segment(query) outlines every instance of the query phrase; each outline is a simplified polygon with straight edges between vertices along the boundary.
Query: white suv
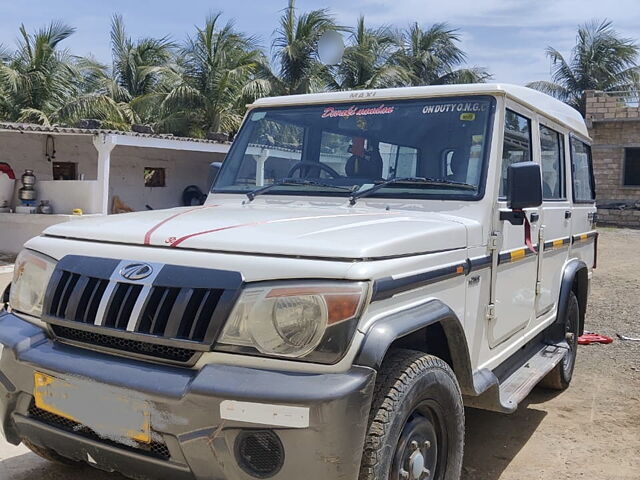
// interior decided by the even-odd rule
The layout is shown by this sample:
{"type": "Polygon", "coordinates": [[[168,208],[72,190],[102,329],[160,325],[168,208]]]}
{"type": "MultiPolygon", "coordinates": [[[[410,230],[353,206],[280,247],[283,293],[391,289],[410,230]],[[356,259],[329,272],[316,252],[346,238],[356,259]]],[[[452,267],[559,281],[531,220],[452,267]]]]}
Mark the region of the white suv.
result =
{"type": "Polygon", "coordinates": [[[571,380],[596,254],[594,188],[588,133],[580,113],[558,101],[525,87],[485,84],[331,93],[263,99],[252,105],[204,206],[135,213],[55,225],[27,244],[17,261],[7,309],[0,313],[0,427],[9,443],[23,443],[45,458],[67,462],[84,461],[98,468],[133,476],[179,479],[412,479],[459,479],[463,452],[464,405],[511,413],[537,383],[563,390],[571,380]]]}

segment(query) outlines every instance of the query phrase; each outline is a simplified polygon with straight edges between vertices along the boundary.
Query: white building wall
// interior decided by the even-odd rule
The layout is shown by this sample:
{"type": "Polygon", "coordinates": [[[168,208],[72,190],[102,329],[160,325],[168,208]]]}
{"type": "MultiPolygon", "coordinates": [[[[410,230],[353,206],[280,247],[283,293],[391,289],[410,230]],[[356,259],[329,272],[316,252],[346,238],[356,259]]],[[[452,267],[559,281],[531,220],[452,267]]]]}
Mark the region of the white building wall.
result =
{"type": "MultiPolygon", "coordinates": [[[[37,180],[52,180],[52,165],[45,157],[46,141],[47,135],[40,134],[0,131],[0,162],[5,162],[11,165],[17,177],[21,176],[25,169],[33,169],[37,180]]],[[[95,180],[97,171],[97,153],[92,141],[92,135],[66,135],[54,137],[55,148],[56,152],[55,161],[60,162],[69,162],[78,163],[78,172],[79,176],[83,174],[86,180],[95,180]]]]}
{"type": "Polygon", "coordinates": [[[71,215],[50,215],[28,214],[0,213],[0,253],[12,254],[15,255],[22,250],[23,244],[30,239],[39,235],[49,226],[68,221],[74,221],[87,217],[71,215]]]}
{"type": "MultiPolygon", "coordinates": [[[[38,202],[42,199],[50,200],[56,215],[0,214],[0,251],[15,254],[20,251],[24,242],[30,238],[38,235],[47,227],[56,223],[78,219],[82,217],[68,215],[73,208],[82,208],[85,214],[97,212],[96,182],[97,178],[98,158],[92,135],[55,135],[55,161],[77,163],[78,176],[83,175],[86,181],[53,181],[52,164],[45,157],[47,134],[42,134],[0,131],[0,162],[6,162],[11,166],[17,176],[11,208],[18,204],[17,193],[21,185],[19,179],[25,169],[33,169],[37,179],[38,202]]],[[[206,194],[208,189],[209,162],[224,160],[224,154],[139,147],[117,146],[111,151],[111,166],[109,192],[109,213],[111,209],[113,196],[118,195],[123,202],[135,210],[144,211],[147,204],[156,209],[169,208],[182,205],[182,192],[186,186],[195,184],[206,194]],[[166,187],[144,188],[144,167],[160,167],[166,169],[166,187]]]]}
{"type": "Polygon", "coordinates": [[[145,210],[147,204],[156,209],[170,208],[182,205],[182,192],[188,185],[196,185],[206,194],[209,188],[208,182],[209,164],[215,161],[220,161],[224,160],[224,154],[214,153],[116,146],[111,153],[111,166],[109,192],[109,209],[111,210],[114,195],[118,196],[126,205],[138,211],[145,210]],[[144,187],[144,167],[165,168],[166,187],[144,187]]]}

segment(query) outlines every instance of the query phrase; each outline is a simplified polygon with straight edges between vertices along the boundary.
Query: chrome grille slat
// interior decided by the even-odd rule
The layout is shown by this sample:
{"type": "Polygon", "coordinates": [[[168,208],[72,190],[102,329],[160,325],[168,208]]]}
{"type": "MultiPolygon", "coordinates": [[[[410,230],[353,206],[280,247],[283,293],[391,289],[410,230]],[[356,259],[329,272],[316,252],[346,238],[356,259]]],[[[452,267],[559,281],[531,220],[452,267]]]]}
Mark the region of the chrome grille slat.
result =
{"type": "Polygon", "coordinates": [[[189,288],[184,288],[179,291],[167,320],[166,325],[163,330],[162,335],[166,337],[176,337],[181,323],[183,321],[188,304],[190,299],[193,294],[194,290],[189,288]]]}
{"type": "Polygon", "coordinates": [[[142,289],[137,299],[132,311],[128,322],[126,328],[127,331],[134,332],[139,323],[140,317],[149,299],[149,297],[152,287],[149,285],[145,285],[142,289]]]}
{"type": "Polygon", "coordinates": [[[54,311],[56,315],[57,315],[63,292],[69,279],[71,274],[65,271],[58,271],[56,270],[52,276],[52,279],[49,281],[56,287],[51,291],[52,296],[50,309],[53,314],[54,311]]]}
{"type": "Polygon", "coordinates": [[[101,301],[104,295],[109,283],[105,280],[99,279],[96,286],[95,290],[92,294],[87,306],[87,310],[84,316],[83,321],[85,323],[94,323],[94,321],[98,316],[98,312],[101,301]]]}
{"type": "Polygon", "coordinates": [[[75,314],[73,318],[77,321],[85,322],[85,319],[89,309],[89,307],[97,289],[99,284],[98,279],[90,277],[84,277],[88,279],[82,293],[82,294],[77,304],[75,314]]]}
{"type": "Polygon", "coordinates": [[[60,304],[58,312],[59,315],[65,317],[70,298],[78,281],[80,276],[76,274],[71,274],[65,286],[61,296],[60,304]]]}
{"type": "Polygon", "coordinates": [[[72,290],[70,294],[68,302],[66,307],[65,316],[69,318],[76,319],[77,310],[81,299],[83,295],[89,281],[91,277],[79,276],[77,281],[72,290]]]}
{"type": "Polygon", "coordinates": [[[100,300],[99,306],[94,320],[94,325],[103,325],[106,315],[107,307],[109,306],[111,298],[114,292],[117,287],[117,283],[109,282],[100,300]]]}

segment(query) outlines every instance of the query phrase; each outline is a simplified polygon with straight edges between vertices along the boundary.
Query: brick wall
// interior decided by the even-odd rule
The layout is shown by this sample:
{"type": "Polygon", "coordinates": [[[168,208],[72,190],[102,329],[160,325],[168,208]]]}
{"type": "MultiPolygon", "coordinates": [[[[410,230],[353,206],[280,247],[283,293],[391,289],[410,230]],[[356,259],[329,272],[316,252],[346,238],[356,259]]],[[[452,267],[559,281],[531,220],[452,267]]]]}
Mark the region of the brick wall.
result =
{"type": "MultiPolygon", "coordinates": [[[[624,119],[628,118],[635,119],[640,119],[640,108],[634,103],[629,104],[626,100],[631,100],[625,97],[623,92],[608,93],[604,92],[590,90],[585,92],[586,98],[586,116],[587,120],[618,119],[624,119]]],[[[633,100],[637,101],[637,97],[633,100]]]]}
{"type": "Polygon", "coordinates": [[[586,91],[586,119],[593,142],[592,148],[598,207],[598,215],[600,223],[605,223],[640,228],[640,187],[623,186],[623,179],[625,148],[630,147],[640,148],[640,108],[633,104],[628,104],[621,94],[610,94],[594,91],[586,91]]]}

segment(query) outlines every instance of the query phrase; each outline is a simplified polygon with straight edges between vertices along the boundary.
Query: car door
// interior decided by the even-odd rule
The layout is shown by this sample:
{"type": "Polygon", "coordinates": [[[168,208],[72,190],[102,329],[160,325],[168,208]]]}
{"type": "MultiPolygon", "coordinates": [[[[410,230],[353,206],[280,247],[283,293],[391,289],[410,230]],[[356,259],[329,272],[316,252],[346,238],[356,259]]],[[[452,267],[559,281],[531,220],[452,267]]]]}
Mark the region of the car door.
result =
{"type": "MultiPolygon", "coordinates": [[[[494,348],[524,329],[529,323],[534,311],[536,279],[537,273],[537,254],[527,248],[525,244],[525,223],[518,225],[502,218],[498,221],[497,236],[499,252],[498,265],[495,275],[495,301],[493,315],[488,315],[488,340],[490,348],[494,348]]],[[[508,166],[514,163],[532,160],[532,126],[531,115],[516,105],[511,105],[505,113],[501,176],[498,203],[498,210],[503,214],[509,212],[505,196],[508,166]]],[[[531,237],[535,243],[538,236],[538,226],[539,208],[526,209],[526,214],[531,226],[531,237]]]]}
{"type": "Polygon", "coordinates": [[[591,153],[591,148],[586,142],[571,134],[570,141],[571,150],[572,192],[572,241],[570,256],[583,260],[591,268],[595,263],[597,234],[594,229],[596,209],[595,204],[595,184],[594,180],[591,153]]]}
{"type": "Polygon", "coordinates": [[[556,127],[542,118],[539,125],[540,160],[543,178],[543,203],[541,207],[540,232],[539,244],[540,248],[539,268],[536,304],[536,316],[541,317],[554,310],[557,306],[560,285],[563,268],[568,256],[571,239],[572,214],[571,203],[567,196],[567,184],[566,179],[568,148],[565,135],[556,127]]]}

